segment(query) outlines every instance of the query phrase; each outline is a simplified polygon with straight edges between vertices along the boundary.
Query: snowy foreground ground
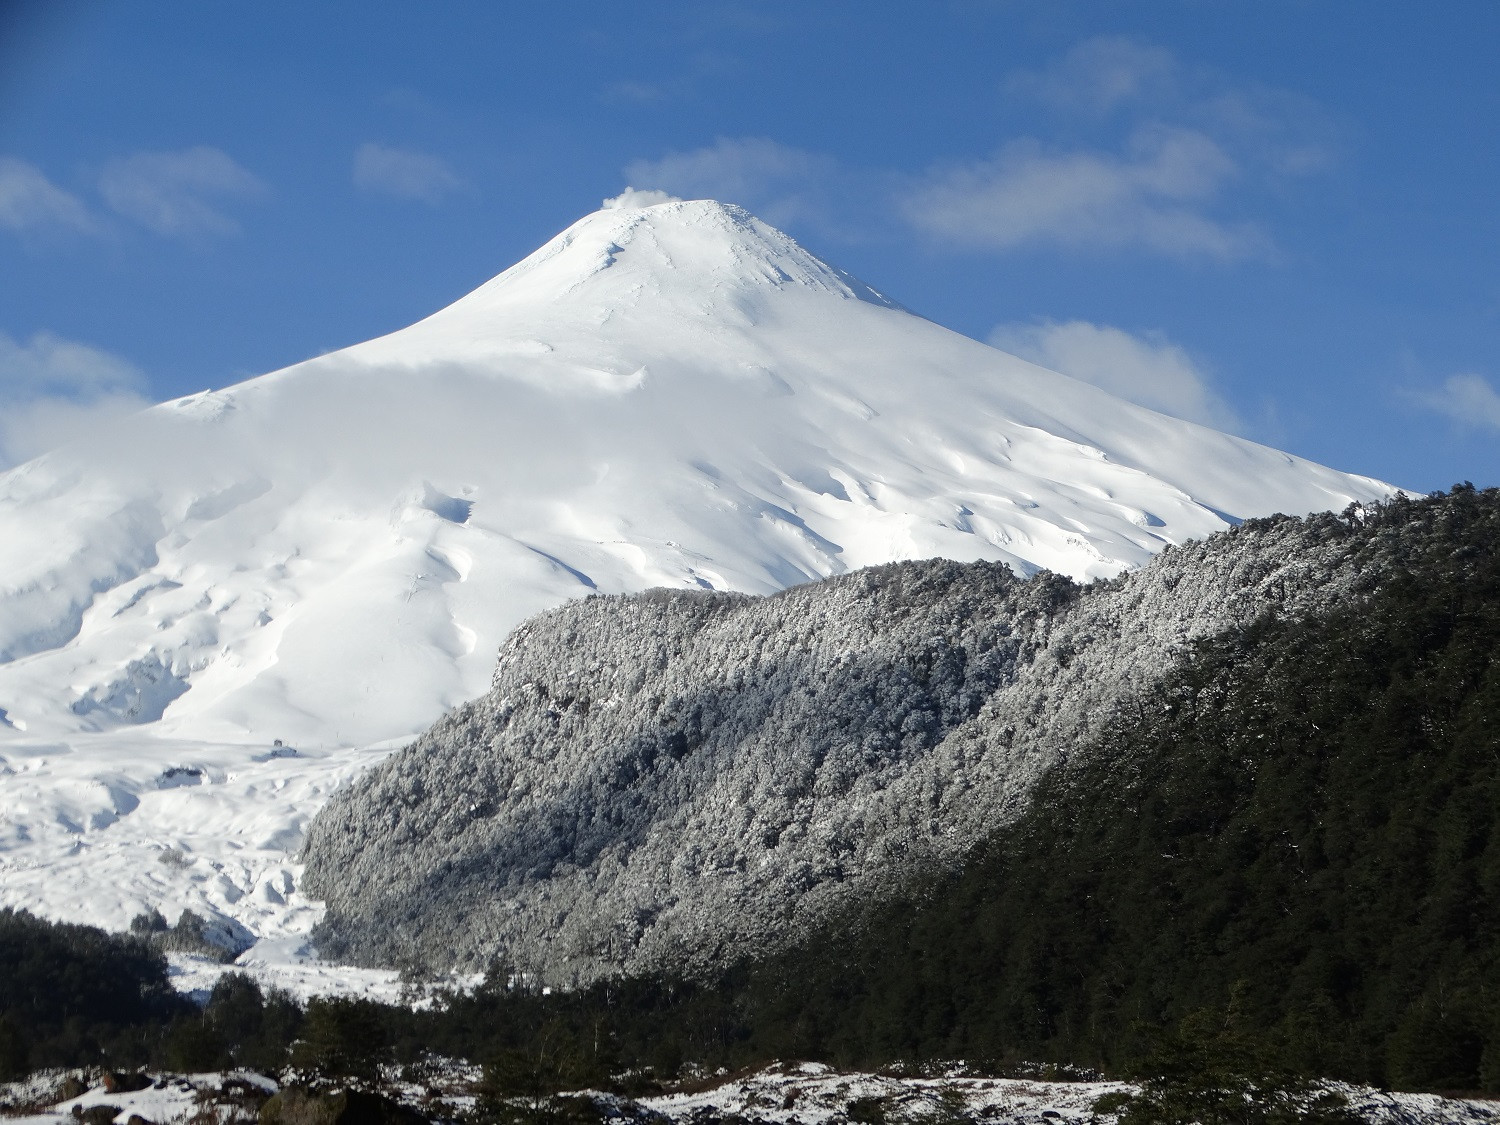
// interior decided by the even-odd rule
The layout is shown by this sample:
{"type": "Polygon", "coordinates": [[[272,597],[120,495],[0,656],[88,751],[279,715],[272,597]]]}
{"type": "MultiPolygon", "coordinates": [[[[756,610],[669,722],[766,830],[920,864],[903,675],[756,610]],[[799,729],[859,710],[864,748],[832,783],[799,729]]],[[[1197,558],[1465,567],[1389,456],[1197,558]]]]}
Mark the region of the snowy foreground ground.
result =
{"type": "Polygon", "coordinates": [[[316,959],[307,939],[323,908],[297,892],[302,868],[295,860],[304,825],[338,785],[383,758],[395,745],[327,750],[164,739],[147,730],[133,737],[119,731],[64,740],[9,741],[0,747],[0,776],[7,799],[0,808],[0,903],[122,932],[136,914],[154,905],[172,922],[185,908],[212,922],[215,935],[235,948],[250,946],[232,966],[173,954],[174,981],[183,992],[207,990],[227,968],[301,996],[351,994],[395,1001],[401,989],[394,972],[329,965],[316,959]]]}
{"type": "MultiPolygon", "coordinates": [[[[1068,1121],[1110,1123],[1113,1116],[1093,1114],[1092,1106],[1102,1095],[1131,1089],[1122,1083],[1045,1081],[962,1077],[911,1078],[838,1071],[820,1064],[777,1064],[749,1075],[703,1081],[687,1091],[628,1101],[607,1095],[591,1095],[606,1118],[684,1125],[734,1117],[777,1125],[839,1125],[850,1120],[850,1103],[876,1098],[890,1122],[969,1122],[1062,1125],[1068,1121]]],[[[116,1108],[114,1122],[125,1125],[134,1117],[160,1125],[190,1120],[225,1124],[255,1121],[255,1091],[274,1092],[275,1083],[256,1074],[236,1073],[158,1077],[148,1090],[109,1093],[98,1084],[84,1094],[52,1100],[65,1075],[49,1074],[0,1088],[0,1109],[19,1125],[71,1125],[93,1106],[116,1108]]],[[[1394,1094],[1334,1084],[1364,1120],[1381,1125],[1500,1122],[1500,1102],[1449,1099],[1427,1094],[1394,1094]]],[[[424,1084],[397,1084],[392,1090],[405,1102],[436,1118],[456,1118],[475,1104],[468,1089],[479,1075],[473,1068],[448,1066],[440,1069],[424,1084]]],[[[89,1121],[103,1125],[106,1111],[89,1114],[89,1121]]]]}

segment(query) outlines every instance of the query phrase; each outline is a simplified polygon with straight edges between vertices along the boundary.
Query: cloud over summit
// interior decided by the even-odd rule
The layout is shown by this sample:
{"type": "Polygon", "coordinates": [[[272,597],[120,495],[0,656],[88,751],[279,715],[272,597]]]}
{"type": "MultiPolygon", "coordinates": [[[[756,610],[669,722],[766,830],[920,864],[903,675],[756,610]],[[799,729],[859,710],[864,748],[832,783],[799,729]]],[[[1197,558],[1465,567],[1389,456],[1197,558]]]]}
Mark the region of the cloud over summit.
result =
{"type": "Polygon", "coordinates": [[[818,222],[828,213],[828,195],[832,184],[841,177],[839,165],[834,158],[782,144],[765,137],[720,138],[711,145],[687,152],[673,152],[655,160],[637,159],[623,169],[627,182],[672,193],[683,198],[709,198],[745,206],[773,225],[783,226],[802,221],[818,222]]]}

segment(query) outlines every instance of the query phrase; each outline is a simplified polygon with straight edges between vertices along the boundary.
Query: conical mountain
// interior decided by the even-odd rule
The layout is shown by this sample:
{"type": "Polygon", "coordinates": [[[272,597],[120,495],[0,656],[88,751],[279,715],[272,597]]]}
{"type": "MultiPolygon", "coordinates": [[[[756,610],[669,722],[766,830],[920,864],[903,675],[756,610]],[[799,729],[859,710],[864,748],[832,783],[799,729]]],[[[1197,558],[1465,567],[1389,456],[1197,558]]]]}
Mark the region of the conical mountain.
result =
{"type": "Polygon", "coordinates": [[[352,744],[409,733],[485,686],[500,639],[521,618],[570,597],[663,585],[765,591],[883,561],[939,555],[1096,577],[1142,563],[1160,548],[1253,515],[1335,508],[1389,494],[1390,488],[1123,402],[1098,389],[1030,365],[907,312],[737,207],[701,200],[596,212],[459,302],[402,331],[229,388],[167,403],[122,423],[106,441],[57,451],[0,478],[0,708],[33,733],[57,734],[153,721],[182,736],[352,744]]]}
{"type": "Polygon", "coordinates": [[[523,618],[575,597],[663,586],[763,592],[885,561],[942,556],[1094,578],[1144,563],[1167,544],[1203,537],[1246,516],[1336,508],[1389,495],[1392,488],[1142,408],[974,341],[908,312],[735,206],[696,201],[605,207],[460,301],[408,329],[227,388],[165,403],[0,476],[0,765],[9,797],[0,813],[0,902],[122,928],[139,909],[195,910],[260,934],[304,931],[317,910],[298,897],[295,855],[306,822],[336,786],[380,757],[369,745],[408,737],[487,687],[502,638],[523,618]]]}

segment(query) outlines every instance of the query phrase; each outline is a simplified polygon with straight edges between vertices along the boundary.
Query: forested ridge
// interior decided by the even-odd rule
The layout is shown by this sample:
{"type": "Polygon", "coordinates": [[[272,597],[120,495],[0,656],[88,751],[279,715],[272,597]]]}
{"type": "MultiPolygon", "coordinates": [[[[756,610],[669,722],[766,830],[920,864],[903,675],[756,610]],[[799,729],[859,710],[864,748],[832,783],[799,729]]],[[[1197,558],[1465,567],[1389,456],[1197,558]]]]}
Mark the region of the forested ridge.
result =
{"type": "Polygon", "coordinates": [[[1296,518],[1272,517],[1167,550],[1142,569],[1084,587],[1047,572],[1022,580],[1000,565],[931,560],[878,566],[762,598],[680,590],[584,599],[531,619],[505,642],[490,693],[464,705],[331,799],[309,827],[303,889],[328,904],[316,941],[334,957],[428,971],[481,968],[498,956],[551,986],[571,988],[624,973],[678,972],[709,976],[741,957],[769,955],[909,879],[960,861],[1028,808],[1036,782],[1056,766],[1090,755],[1113,723],[1142,709],[1197,641],[1244,628],[1263,615],[1316,617],[1364,602],[1420,544],[1422,512],[1451,503],[1444,499],[1296,518]]]}
{"type": "Polygon", "coordinates": [[[842,909],[783,952],[748,956],[709,979],[673,983],[660,975],[580,993],[556,1009],[604,996],[607,1020],[665,1052],[734,1062],[773,1057],[813,1057],[860,1065],[923,1057],[1046,1061],[1117,1069],[1149,1049],[1147,1028],[1173,1026],[1199,1009],[1228,1012],[1305,1071],[1410,1088],[1500,1088],[1500,750],[1500,492],[1460,486],[1448,494],[1298,522],[1301,534],[1335,544],[1349,594],[1319,600],[1263,599],[1259,612],[1183,647],[1166,672],[1114,709],[1037,782],[1026,811],[957,860],[922,868],[882,895],[842,909]]]}
{"type": "Polygon", "coordinates": [[[1272,614],[1199,643],[1134,711],[1116,718],[1093,750],[1045,777],[1028,812],[940,883],[921,885],[753,973],[750,990],[773,1024],[798,1028],[805,1044],[861,1061],[910,1055],[1050,1058],[1111,1066],[1142,1047],[1133,1025],[1172,1023],[1196,1009],[1235,1005],[1244,1020],[1280,1040],[1310,1071],[1402,1086],[1500,1088],[1500,669],[1500,497],[1460,488],[1447,498],[1399,505],[1371,517],[1423,532],[1369,601],[1322,616],[1287,618],[1272,614]]]}
{"type": "MultiPolygon", "coordinates": [[[[1500,1089],[1500,556],[1500,491],[1460,487],[1448,494],[1302,521],[1275,520],[1234,533],[1257,550],[1235,557],[1234,539],[1164,559],[1179,577],[1147,589],[1187,589],[1194,559],[1224,568],[1222,587],[1253,591],[1226,626],[1190,639],[1122,701],[1069,730],[1083,733],[1033,782],[1025,808],[961,853],[936,853],[875,896],[839,902],[786,946],[732,950],[714,970],[632,972],[548,995],[499,951],[485,986],[414,1011],[357,1002],[317,1002],[306,1015],[281,1011],[252,1049],[274,1059],[299,1038],[313,1057],[417,1062],[427,1050],[492,1061],[540,1089],[604,1083],[630,1069],[672,1074],[683,1061],[731,1067],[798,1057],[859,1066],[958,1058],[995,1071],[1035,1073],[1039,1065],[1137,1074],[1171,1028],[1212,1038],[1227,1028],[1286,1070],[1410,1089],[1500,1089]],[[1313,568],[1266,546],[1307,545],[1338,563],[1313,568]]],[[[1089,666],[1086,637],[1058,626],[1032,633],[1051,662],[1047,685],[1089,666]]],[[[180,1042],[210,1043],[234,1056],[229,1038],[185,1034],[182,1013],[173,1015],[180,1042]]],[[[982,578],[1007,598],[1025,596],[997,575],[982,578]]],[[[1070,608],[1094,596],[1062,591],[1050,602],[1070,608]]]]}

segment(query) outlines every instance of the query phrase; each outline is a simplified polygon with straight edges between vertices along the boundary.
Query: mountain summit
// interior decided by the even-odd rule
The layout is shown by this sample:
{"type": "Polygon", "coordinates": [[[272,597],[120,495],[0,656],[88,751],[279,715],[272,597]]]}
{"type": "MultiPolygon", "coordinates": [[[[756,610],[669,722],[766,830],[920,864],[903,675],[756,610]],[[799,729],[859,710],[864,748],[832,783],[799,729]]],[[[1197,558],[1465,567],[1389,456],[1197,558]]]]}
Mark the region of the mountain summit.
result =
{"type": "Polygon", "coordinates": [[[229,823],[265,853],[217,863],[212,903],[243,916],[242,900],[278,910],[290,873],[243,897],[296,843],[305,816],[370,755],[345,754],[330,774],[316,754],[408,736],[486,688],[502,638],[522,619],[575,597],[660,586],[764,593],[873,564],[934,556],[1003,562],[1024,576],[1044,567],[1083,580],[1139,566],[1168,544],[1205,536],[1249,516],[1340,508],[1390,495],[1393,489],[1134,405],[971,340],[908,312],[739,208],[705,200],[601,209],[456,303],[404,330],[229,387],[162,404],[122,421],[106,436],[59,449],[0,476],[0,756],[31,763],[13,779],[23,809],[0,812],[0,896],[38,904],[66,892],[68,909],[119,926],[140,897],[118,888],[107,907],[57,874],[64,859],[133,888],[142,847],[158,850],[196,824],[196,850],[220,848],[229,823]],[[262,761],[276,739],[300,748],[301,762],[262,761]],[[246,786],[238,804],[223,786],[246,786]]]}
{"type": "Polygon", "coordinates": [[[862,282],[814,256],[789,237],[741,208],[708,199],[633,206],[617,201],[575,224],[530,256],[438,315],[444,319],[461,312],[487,316],[498,310],[543,305],[578,294],[584,299],[612,301],[621,310],[665,302],[709,312],[763,288],[802,288],[896,308],[889,300],[862,282]]]}

